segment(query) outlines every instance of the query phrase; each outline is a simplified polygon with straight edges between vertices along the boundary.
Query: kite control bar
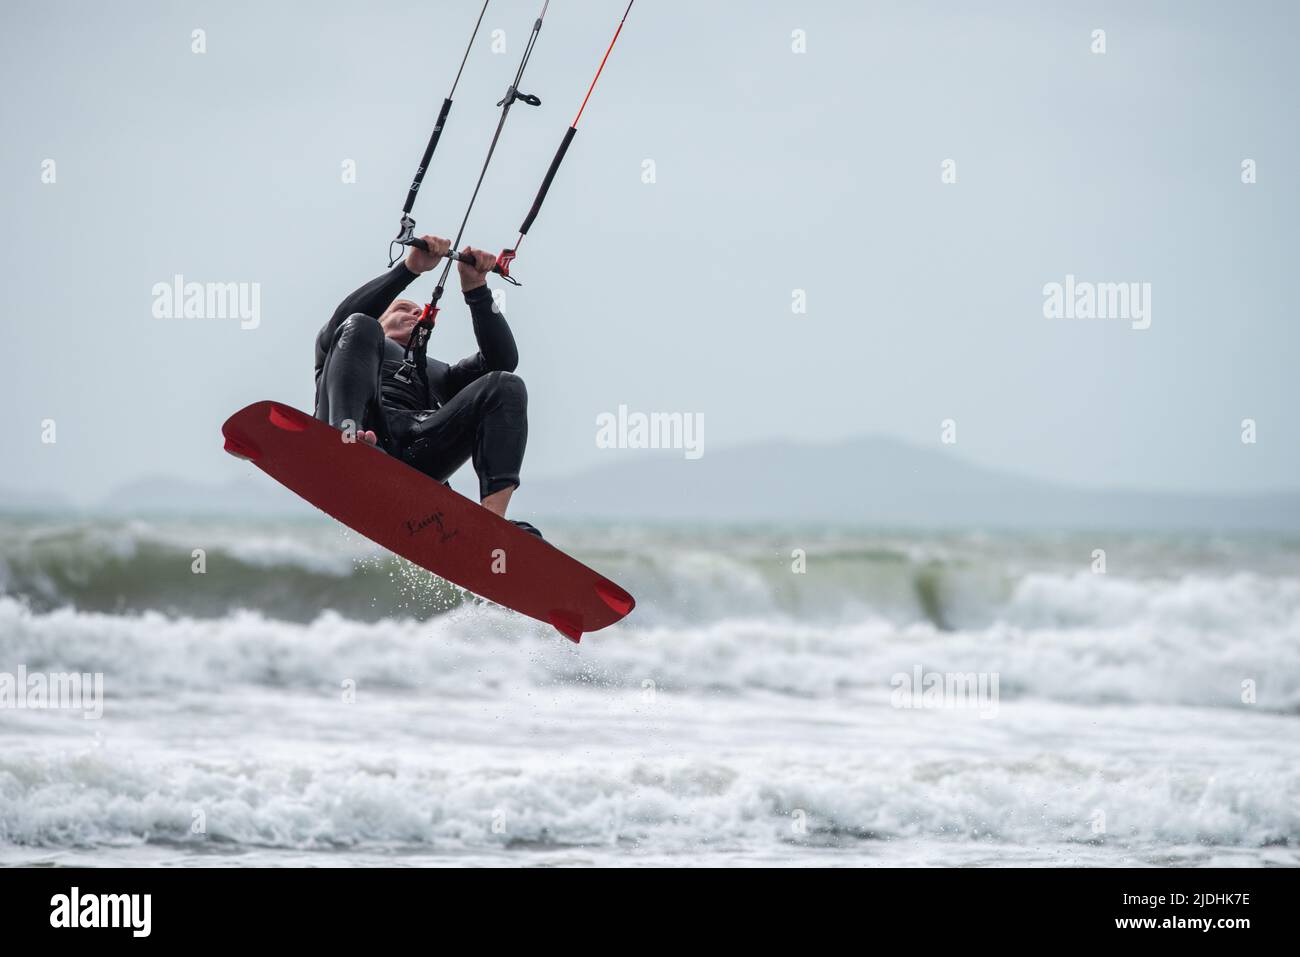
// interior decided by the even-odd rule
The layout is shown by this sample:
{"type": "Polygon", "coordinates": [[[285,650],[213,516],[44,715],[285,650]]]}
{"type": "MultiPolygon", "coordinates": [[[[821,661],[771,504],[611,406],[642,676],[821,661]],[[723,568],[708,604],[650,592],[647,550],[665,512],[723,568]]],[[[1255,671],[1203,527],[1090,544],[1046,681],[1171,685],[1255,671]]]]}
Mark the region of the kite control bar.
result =
{"type": "MultiPolygon", "coordinates": [[[[513,279],[509,273],[509,263],[514,257],[513,250],[506,250],[490,272],[496,273],[515,285],[522,285],[518,281],[513,279]]],[[[473,256],[462,252],[451,250],[445,255],[449,260],[476,265],[476,261],[473,256]]],[[[424,240],[417,238],[411,238],[401,244],[406,245],[428,252],[428,245],[424,240]]]]}
{"type": "MultiPolygon", "coordinates": [[[[545,1],[527,42],[514,79],[497,105],[502,112],[476,185],[445,266],[422,320],[437,314],[437,307],[452,261],[473,262],[453,249],[458,245],[498,143],[506,118],[513,103],[520,100],[531,106],[541,106],[539,96],[521,92],[519,86],[549,6],[549,0],[545,1]]],[[[578,125],[629,14],[634,0],[629,1],[571,125],[566,131],[519,231],[519,236],[514,246],[503,249],[491,271],[516,286],[521,284],[511,276],[510,269],[524,238],[533,224],[577,132],[578,125]]],[[[415,222],[409,214],[451,106],[451,93],[445,101],[404,206],[398,234],[390,246],[390,267],[397,261],[392,255],[392,246],[409,246],[428,252],[427,244],[414,235],[415,222]]],[[[474,30],[476,35],[483,18],[482,11],[474,30]]],[[[452,89],[453,94],[460,77],[459,71],[452,89]]]]}

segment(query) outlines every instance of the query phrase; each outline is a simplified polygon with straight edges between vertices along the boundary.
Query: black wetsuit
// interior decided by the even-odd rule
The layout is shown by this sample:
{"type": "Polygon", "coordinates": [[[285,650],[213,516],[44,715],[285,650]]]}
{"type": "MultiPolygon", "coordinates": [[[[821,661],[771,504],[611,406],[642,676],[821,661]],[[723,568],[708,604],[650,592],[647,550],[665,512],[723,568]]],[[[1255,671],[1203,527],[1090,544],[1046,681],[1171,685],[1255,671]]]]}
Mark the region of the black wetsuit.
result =
{"type": "Polygon", "coordinates": [[[480,498],[517,484],[527,439],[526,392],[522,379],[512,373],[519,359],[513,335],[485,285],[465,294],[480,351],[452,365],[429,357],[408,384],[395,377],[403,362],[404,346],[386,337],[377,318],[417,276],[402,263],[347,296],[317,336],[315,349],[316,417],[340,429],[350,420],[357,429],[375,430],[384,450],[442,482],[471,457],[480,482],[480,498]]]}

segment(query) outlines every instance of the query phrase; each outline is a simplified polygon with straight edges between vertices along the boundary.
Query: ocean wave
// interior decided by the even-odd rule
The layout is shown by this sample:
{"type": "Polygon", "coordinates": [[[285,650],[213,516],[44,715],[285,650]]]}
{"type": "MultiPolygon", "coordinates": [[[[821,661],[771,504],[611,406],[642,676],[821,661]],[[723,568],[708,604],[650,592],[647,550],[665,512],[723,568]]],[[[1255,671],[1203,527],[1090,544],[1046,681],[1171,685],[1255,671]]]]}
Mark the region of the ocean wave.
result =
{"type": "Polygon", "coordinates": [[[308,624],[289,622],[242,610],[220,619],[175,617],[153,612],[125,616],[63,608],[39,613],[12,599],[0,598],[0,670],[14,671],[21,664],[31,673],[103,673],[106,696],[167,694],[182,690],[214,690],[241,684],[278,688],[336,688],[347,678],[374,686],[403,689],[428,687],[450,694],[473,693],[480,681],[485,687],[509,678],[499,667],[485,671],[472,667],[477,659],[487,659],[516,641],[509,636],[509,618],[489,609],[441,618],[432,626],[410,619],[366,623],[326,611],[308,624]]]}
{"type": "Polygon", "coordinates": [[[1083,763],[1046,755],[1012,761],[971,757],[934,760],[899,755],[856,757],[825,763],[776,758],[738,763],[700,758],[621,759],[588,764],[542,757],[514,765],[406,760],[378,755],[366,760],[312,764],[290,760],[191,761],[88,751],[35,756],[0,755],[0,843],[43,847],[87,847],[143,843],[305,849],[423,847],[441,850],[551,846],[653,847],[697,851],[711,847],[810,844],[829,846],[924,837],[983,843],[1107,844],[1138,848],[1180,843],[1260,848],[1300,842],[1300,774],[1275,764],[1245,777],[1124,762],[1083,763]]]}
{"type": "MultiPolygon", "coordinates": [[[[633,628],[690,628],[757,617],[835,627],[880,619],[901,627],[920,624],[951,633],[985,629],[1002,622],[1029,627],[1111,626],[1154,618],[1198,615],[1231,632],[1239,608],[1247,625],[1271,610],[1283,625],[1295,616],[1294,587],[1284,583],[1300,579],[1300,552],[1290,543],[1129,539],[1110,543],[1112,564],[1122,564],[1125,574],[1095,575],[1088,571],[1092,543],[1063,537],[1009,538],[984,535],[912,536],[839,531],[557,526],[554,537],[565,549],[626,587],[639,599],[628,625],[633,628]],[[1283,582],[1266,594],[1261,582],[1283,582]]],[[[467,598],[461,590],[330,522],[90,521],[60,525],[0,520],[0,591],[40,612],[64,608],[130,615],[157,611],[171,617],[223,618],[241,609],[305,624],[328,610],[357,621],[429,619],[459,607],[467,598]],[[204,574],[193,573],[195,548],[204,550],[204,574]]]]}
{"type": "Polygon", "coordinates": [[[765,613],[687,624],[616,625],[573,646],[544,625],[487,604],[469,603],[427,622],[406,618],[368,622],[327,611],[302,624],[244,610],[213,620],[149,612],[119,615],[62,608],[40,611],[12,598],[0,598],[0,670],[22,664],[30,671],[104,672],[108,694],[161,694],[175,688],[212,689],[233,683],[290,688],[336,687],[346,677],[394,688],[430,688],[449,695],[474,694],[493,687],[542,688],[558,684],[618,688],[653,687],[699,694],[768,692],[816,698],[887,695],[893,675],[914,671],[997,674],[1002,699],[1038,698],[1079,703],[1154,703],[1300,713],[1300,582],[1245,574],[1215,580],[1196,576],[1141,585],[1097,576],[1029,576],[1018,586],[990,624],[952,631],[924,621],[901,625],[885,616],[866,613],[856,621],[829,624],[782,614],[765,613]]]}
{"type": "Polygon", "coordinates": [[[158,611],[173,615],[221,617],[236,609],[261,610],[286,620],[309,621],[328,608],[364,621],[396,615],[423,619],[459,605],[464,593],[429,573],[395,557],[339,526],[313,524],[260,526],[174,523],[164,525],[135,520],[58,526],[7,526],[0,529],[0,592],[22,599],[35,608],[48,610],[63,607],[118,613],[158,611]],[[202,572],[196,573],[196,550],[201,552],[202,572]]]}

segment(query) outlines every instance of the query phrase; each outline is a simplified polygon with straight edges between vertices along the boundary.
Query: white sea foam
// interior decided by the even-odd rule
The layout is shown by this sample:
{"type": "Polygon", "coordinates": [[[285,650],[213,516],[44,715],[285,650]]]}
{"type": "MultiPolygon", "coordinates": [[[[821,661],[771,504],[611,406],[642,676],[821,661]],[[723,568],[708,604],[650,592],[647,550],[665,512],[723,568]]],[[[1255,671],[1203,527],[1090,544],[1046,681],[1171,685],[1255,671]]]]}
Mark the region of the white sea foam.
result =
{"type": "Polygon", "coordinates": [[[919,665],[931,671],[999,673],[1003,697],[1034,697],[1077,702],[1152,702],[1208,707],[1257,707],[1271,711],[1300,711],[1300,583],[1239,574],[1225,579],[1190,578],[1144,585],[1086,577],[1032,576],[1022,583],[995,622],[985,627],[945,632],[926,622],[902,626],[875,615],[850,624],[821,624],[774,613],[709,621],[694,626],[620,627],[586,637],[580,652],[544,626],[494,608],[472,605],[428,621],[357,622],[329,612],[306,624],[279,621],[258,612],[242,611],[215,620],[148,614],[127,616],[59,609],[37,613],[14,599],[0,598],[0,653],[36,669],[105,672],[111,691],[159,693],[170,687],[213,688],[232,683],[294,687],[331,685],[343,674],[399,687],[439,687],[454,695],[479,688],[482,673],[496,686],[535,687],[561,682],[636,688],[646,681],[677,690],[742,694],[755,689],[812,697],[879,692],[888,688],[891,676],[919,665]]]}
{"type": "Polygon", "coordinates": [[[770,847],[816,843],[850,848],[859,842],[905,840],[923,837],[996,844],[1107,844],[1117,851],[1150,849],[1166,843],[1263,847],[1300,841],[1300,775],[1273,763],[1245,775],[1235,768],[1146,764],[1127,757],[1072,760],[1041,752],[933,757],[920,750],[826,756],[818,750],[672,757],[622,755],[590,761],[554,753],[420,757],[373,748],[345,759],[315,755],[277,760],[189,760],[97,751],[0,756],[0,842],[37,847],[152,842],[191,845],[326,849],[404,846],[447,851],[528,845],[579,845],[610,849],[650,844],[662,851],[686,851],[740,845],[770,847]],[[192,833],[197,811],[202,813],[203,834],[192,833]]]}

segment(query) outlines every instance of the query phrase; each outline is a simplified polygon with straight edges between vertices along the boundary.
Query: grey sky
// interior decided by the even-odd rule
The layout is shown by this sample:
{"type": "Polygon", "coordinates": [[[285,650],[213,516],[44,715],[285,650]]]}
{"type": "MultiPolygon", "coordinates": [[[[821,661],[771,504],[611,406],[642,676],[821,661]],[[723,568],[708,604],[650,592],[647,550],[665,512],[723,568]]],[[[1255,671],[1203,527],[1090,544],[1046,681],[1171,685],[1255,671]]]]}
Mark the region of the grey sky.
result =
{"type": "MultiPolygon", "coordinates": [[[[533,422],[526,469],[548,476],[624,454],[595,448],[595,415],[617,409],[703,412],[708,450],[779,435],[824,439],[878,432],[933,446],[944,417],[958,421],[958,452],[982,464],[1078,484],[1229,490],[1293,487],[1300,462],[1295,423],[1297,209],[1296,5],[1283,3],[718,3],[639,0],[583,121],[581,132],[515,267],[524,284],[504,304],[520,345],[533,422]],[[1153,325],[1043,318],[1041,288],[1070,272],[1082,280],[1151,282],[1153,325]],[[1240,443],[1240,421],[1257,419],[1259,444],[1240,443]],[[1259,183],[1240,183],[1242,159],[1258,161],[1259,183]],[[808,314],[791,314],[793,289],[807,289],[808,314]],[[1090,53],[1090,32],[1105,29],[1108,53],[1090,53]],[[956,160],[958,183],[940,183],[940,163],[956,160]],[[791,53],[792,30],[807,30],[807,54],[791,53]],[[643,160],[656,163],[657,183],[641,182],[643,160]]],[[[220,481],[248,468],[220,452],[219,423],[242,404],[271,397],[310,409],[312,338],[340,297],[381,269],[404,193],[477,11],[477,3],[5,3],[0,14],[6,368],[0,380],[14,428],[0,485],[74,494],[157,473],[220,481]],[[243,332],[235,321],[153,319],[151,287],[180,273],[189,280],[261,283],[261,327],[243,332]],[[39,442],[44,418],[57,420],[57,444],[39,442]],[[207,30],[207,53],[190,53],[192,29],[207,30]],[[40,182],[44,159],[57,161],[57,184],[40,182]],[[341,163],[356,160],[358,183],[341,183],[341,163]]],[[[524,87],[542,96],[542,109],[515,108],[466,236],[492,250],[509,244],[622,11],[623,0],[554,0],[524,87]]],[[[415,214],[422,231],[454,234],[537,1],[493,0],[415,214]],[[505,30],[507,53],[490,52],[494,29],[505,30]]],[[[430,351],[454,359],[473,350],[464,304],[450,294],[430,351]]],[[[433,278],[412,286],[411,298],[427,298],[433,278]]]]}

